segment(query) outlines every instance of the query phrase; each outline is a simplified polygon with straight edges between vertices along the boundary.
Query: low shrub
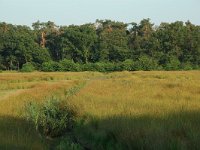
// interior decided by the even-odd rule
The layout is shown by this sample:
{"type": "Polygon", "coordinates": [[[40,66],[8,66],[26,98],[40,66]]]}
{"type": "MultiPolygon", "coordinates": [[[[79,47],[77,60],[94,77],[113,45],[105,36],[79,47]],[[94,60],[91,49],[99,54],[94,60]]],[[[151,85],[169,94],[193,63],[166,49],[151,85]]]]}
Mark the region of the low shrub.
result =
{"type": "Polygon", "coordinates": [[[117,69],[117,67],[118,69],[117,64],[109,62],[105,63],[102,63],[103,66],[106,72],[117,71],[119,71],[117,69]]]}
{"type": "Polygon", "coordinates": [[[82,64],[76,63],[71,60],[69,60],[65,59],[59,62],[53,62],[55,61],[47,62],[43,63],[41,69],[43,71],[49,72],[58,71],[71,71],[75,72],[82,71],[94,71],[103,72],[122,71],[127,71],[146,70],[146,71],[153,70],[161,70],[160,66],[159,66],[157,61],[150,57],[146,56],[142,56],[136,61],[134,61],[130,59],[126,60],[123,62],[114,62],[116,63],[110,62],[104,62],[92,63],[82,64]]]}
{"type": "Polygon", "coordinates": [[[105,72],[104,64],[102,63],[89,63],[82,65],[82,70],[85,71],[94,71],[105,72]]]}
{"type": "Polygon", "coordinates": [[[141,70],[145,71],[156,70],[160,70],[160,68],[157,61],[152,58],[148,56],[144,55],[145,56],[141,56],[136,62],[134,62],[132,70],[141,70]]]}
{"type": "Polygon", "coordinates": [[[134,71],[134,61],[130,59],[125,60],[124,62],[122,62],[121,66],[122,70],[130,71],[134,71]]]}
{"type": "Polygon", "coordinates": [[[181,64],[178,58],[174,57],[170,57],[169,61],[168,61],[164,67],[166,71],[167,70],[169,71],[176,70],[180,70],[180,66],[181,64]]]}
{"type": "Polygon", "coordinates": [[[71,131],[73,128],[75,123],[76,113],[71,107],[64,105],[63,105],[61,101],[60,101],[56,98],[51,98],[51,99],[45,102],[45,103],[41,105],[34,103],[29,103],[26,107],[26,112],[27,119],[31,121],[35,124],[36,130],[37,130],[43,135],[46,137],[51,137],[51,138],[60,136],[67,132],[71,131]]]}
{"type": "Polygon", "coordinates": [[[35,68],[31,63],[27,63],[23,64],[21,71],[22,72],[32,72],[36,69],[35,68]]]}
{"type": "Polygon", "coordinates": [[[182,63],[180,66],[181,69],[184,70],[192,70],[193,68],[190,62],[185,62],[187,63],[182,63]]]}
{"type": "Polygon", "coordinates": [[[82,67],[82,71],[95,71],[99,70],[95,67],[94,63],[86,63],[88,64],[83,64],[82,67]]]}
{"type": "Polygon", "coordinates": [[[59,71],[81,71],[80,65],[77,63],[75,63],[71,60],[63,59],[65,60],[63,60],[59,62],[60,66],[59,71]]]}
{"type": "Polygon", "coordinates": [[[60,67],[61,68],[59,63],[58,62],[50,61],[48,62],[44,62],[42,65],[41,70],[47,72],[49,72],[60,71],[60,67]]]}
{"type": "Polygon", "coordinates": [[[6,68],[2,63],[0,59],[0,61],[0,70],[6,70],[6,68]]]}

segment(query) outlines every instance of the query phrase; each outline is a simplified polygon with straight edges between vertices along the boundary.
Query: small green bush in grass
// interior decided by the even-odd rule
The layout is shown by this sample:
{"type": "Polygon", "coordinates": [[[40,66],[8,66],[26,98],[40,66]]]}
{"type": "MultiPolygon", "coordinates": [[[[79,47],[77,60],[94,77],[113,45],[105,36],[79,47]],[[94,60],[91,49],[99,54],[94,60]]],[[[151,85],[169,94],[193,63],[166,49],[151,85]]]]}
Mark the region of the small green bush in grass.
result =
{"type": "Polygon", "coordinates": [[[112,63],[108,62],[110,63],[102,63],[103,66],[106,72],[117,71],[118,71],[116,66],[118,66],[116,64],[112,63]]]}
{"type": "Polygon", "coordinates": [[[185,62],[187,63],[182,63],[180,66],[181,69],[184,70],[192,70],[193,68],[190,62],[185,62]]]}
{"type": "Polygon", "coordinates": [[[170,58],[166,65],[165,66],[165,70],[171,71],[174,70],[179,70],[180,68],[181,63],[180,62],[178,58],[172,56],[171,58],[170,56],[170,58]]]}
{"type": "Polygon", "coordinates": [[[122,61],[122,65],[121,65],[123,70],[132,71],[134,70],[134,61],[130,59],[125,60],[123,63],[122,61]]]}
{"type": "Polygon", "coordinates": [[[60,71],[60,67],[61,68],[59,63],[58,62],[50,61],[48,62],[44,62],[42,65],[41,70],[47,72],[49,72],[60,71]]]}
{"type": "Polygon", "coordinates": [[[71,60],[63,59],[65,60],[63,60],[59,62],[60,66],[59,72],[60,71],[72,71],[76,72],[77,71],[81,71],[80,67],[78,63],[75,63],[71,60]]]}
{"type": "Polygon", "coordinates": [[[31,63],[27,63],[23,64],[21,71],[22,72],[32,72],[36,69],[35,68],[31,63]]]}
{"type": "Polygon", "coordinates": [[[152,58],[148,56],[144,55],[145,56],[141,56],[136,62],[134,62],[132,70],[137,70],[135,71],[140,70],[148,71],[153,70],[160,70],[160,66],[159,66],[157,61],[152,58]]]}
{"type": "Polygon", "coordinates": [[[63,105],[61,101],[60,101],[56,98],[51,98],[51,99],[45,102],[44,104],[40,105],[33,103],[31,103],[26,106],[27,118],[27,119],[35,123],[36,128],[40,133],[46,137],[51,137],[51,138],[60,136],[64,134],[64,133],[72,130],[74,126],[75,122],[76,112],[71,108],[69,106],[63,105]]]}

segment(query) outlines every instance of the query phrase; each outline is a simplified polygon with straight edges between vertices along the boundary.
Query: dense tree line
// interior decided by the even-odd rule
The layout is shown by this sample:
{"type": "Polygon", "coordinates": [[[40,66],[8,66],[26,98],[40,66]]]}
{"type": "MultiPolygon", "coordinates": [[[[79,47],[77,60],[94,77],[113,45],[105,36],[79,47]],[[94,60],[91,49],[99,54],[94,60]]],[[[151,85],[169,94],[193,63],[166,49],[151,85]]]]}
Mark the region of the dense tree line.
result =
{"type": "Polygon", "coordinates": [[[78,71],[91,70],[104,71],[127,70],[171,70],[200,69],[200,26],[195,25],[188,21],[186,23],[179,21],[172,23],[162,23],[158,26],[156,26],[150,22],[150,19],[143,19],[139,24],[135,23],[129,23],[117,22],[109,20],[98,20],[94,23],[80,25],[58,26],[53,22],[40,22],[38,21],[32,24],[32,28],[25,26],[8,24],[4,22],[0,23],[0,70],[19,70],[25,65],[29,64],[33,65],[36,69],[46,71],[78,71]]]}

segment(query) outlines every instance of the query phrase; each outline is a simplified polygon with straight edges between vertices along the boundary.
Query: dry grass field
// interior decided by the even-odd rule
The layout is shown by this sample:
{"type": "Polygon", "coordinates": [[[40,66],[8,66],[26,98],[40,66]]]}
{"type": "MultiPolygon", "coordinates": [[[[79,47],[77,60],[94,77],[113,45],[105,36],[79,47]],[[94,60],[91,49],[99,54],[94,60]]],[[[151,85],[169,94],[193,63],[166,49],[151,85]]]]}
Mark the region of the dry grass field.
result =
{"type": "Polygon", "coordinates": [[[48,149],[52,143],[40,137],[31,125],[24,120],[24,107],[27,102],[34,101],[39,103],[44,101],[50,97],[55,96],[65,101],[76,108],[80,116],[87,116],[82,126],[76,129],[75,134],[83,143],[90,143],[91,150],[98,146],[102,149],[195,149],[200,149],[199,141],[200,137],[200,71],[175,71],[173,72],[155,71],[149,72],[126,72],[104,73],[91,72],[71,73],[44,73],[40,72],[28,73],[4,72],[0,74],[0,149],[35,149],[39,150],[48,149]],[[78,92],[66,98],[66,92],[79,84],[84,84],[78,92]],[[87,119],[88,116],[94,120],[87,119]]]}

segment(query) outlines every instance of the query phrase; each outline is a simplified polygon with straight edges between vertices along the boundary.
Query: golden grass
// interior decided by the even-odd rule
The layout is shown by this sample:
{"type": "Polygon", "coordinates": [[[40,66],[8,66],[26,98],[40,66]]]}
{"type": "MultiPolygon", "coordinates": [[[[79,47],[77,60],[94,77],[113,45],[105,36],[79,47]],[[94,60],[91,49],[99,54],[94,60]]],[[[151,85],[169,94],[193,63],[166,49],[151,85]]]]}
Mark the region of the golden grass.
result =
{"type": "Polygon", "coordinates": [[[26,102],[32,100],[37,101],[41,101],[45,99],[45,97],[51,96],[56,94],[61,96],[65,93],[63,91],[82,81],[87,81],[86,85],[77,95],[72,97],[70,100],[72,104],[77,106],[82,112],[97,116],[109,116],[121,114],[141,115],[145,114],[162,115],[176,111],[185,110],[198,110],[200,107],[200,72],[196,71],[168,72],[157,71],[153,72],[126,72],[110,73],[106,74],[90,72],[74,73],[42,73],[38,72],[30,73],[0,73],[0,115],[16,115],[26,102]]]}
{"type": "Polygon", "coordinates": [[[31,73],[11,73],[7,72],[5,73],[1,73],[0,76],[0,115],[4,115],[15,116],[19,115],[20,112],[26,103],[32,100],[35,101],[42,101],[49,97],[57,95],[62,96],[64,93],[64,91],[78,83],[80,81],[89,79],[99,75],[99,73],[44,73],[37,72],[31,73]]]}
{"type": "Polygon", "coordinates": [[[91,80],[83,90],[76,96],[71,99],[71,102],[75,104],[81,110],[87,113],[101,117],[106,117],[116,115],[125,115],[127,114],[135,116],[136,115],[143,115],[147,114],[155,116],[166,115],[169,113],[187,110],[200,110],[200,72],[196,71],[191,72],[136,72],[114,73],[122,77],[118,78],[116,76],[110,77],[110,73],[105,80],[101,79],[91,80]]]}
{"type": "MultiPolygon", "coordinates": [[[[146,72],[140,71],[138,72],[130,72],[100,73],[92,72],[70,73],[45,73],[41,72],[27,73],[0,73],[0,116],[20,118],[23,113],[23,107],[27,102],[32,101],[42,102],[47,98],[55,95],[63,98],[66,91],[82,82],[86,82],[85,86],[82,87],[78,93],[73,96],[68,98],[67,100],[71,105],[75,105],[79,112],[84,115],[86,114],[102,119],[102,127],[108,128],[109,124],[111,123],[121,137],[121,139],[130,139],[140,135],[139,130],[136,130],[136,133],[130,132],[135,124],[129,119],[123,118],[120,119],[120,116],[125,116],[128,118],[135,118],[133,120],[142,117],[147,116],[151,118],[163,118],[168,117],[172,114],[178,114],[182,112],[199,112],[200,108],[200,71],[175,71],[171,72],[161,71],[156,71],[146,72]],[[108,118],[114,118],[107,121],[108,118]],[[119,119],[115,119],[118,115],[119,119]],[[122,130],[126,130],[126,132],[122,132],[122,130]]],[[[155,124],[151,130],[154,131],[154,128],[159,127],[159,123],[155,124]]],[[[192,129],[196,129],[196,125],[192,129]]],[[[147,127],[145,126],[141,132],[147,127]]],[[[172,130],[176,134],[177,131],[172,130]]],[[[8,140],[9,137],[5,138],[8,140]]],[[[144,122],[140,120],[139,122],[144,122]]],[[[165,123],[167,124],[171,121],[165,123]]],[[[139,126],[147,125],[145,124],[139,126]]]]}

